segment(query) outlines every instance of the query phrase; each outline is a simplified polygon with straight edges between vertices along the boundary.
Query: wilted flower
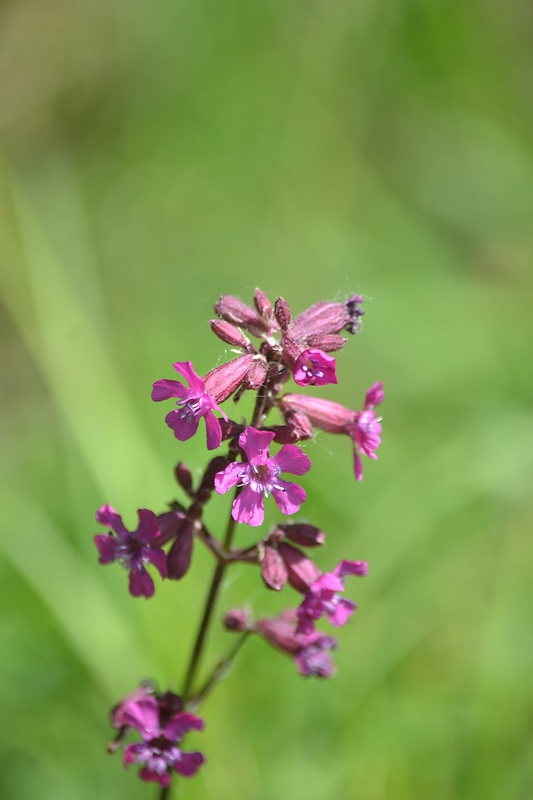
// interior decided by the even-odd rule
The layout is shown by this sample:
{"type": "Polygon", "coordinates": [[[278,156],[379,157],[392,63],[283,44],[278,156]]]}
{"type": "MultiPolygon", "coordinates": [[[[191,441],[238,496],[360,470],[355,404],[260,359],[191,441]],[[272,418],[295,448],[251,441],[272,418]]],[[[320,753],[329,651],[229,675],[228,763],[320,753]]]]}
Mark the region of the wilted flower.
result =
{"type": "Polygon", "coordinates": [[[289,609],[277,617],[260,619],[254,626],[254,630],[275,648],[292,656],[300,673],[307,676],[330,677],[335,673],[335,667],[330,655],[329,651],[337,648],[338,644],[336,639],[316,630],[303,633],[298,630],[298,621],[296,609],[289,609]]]}

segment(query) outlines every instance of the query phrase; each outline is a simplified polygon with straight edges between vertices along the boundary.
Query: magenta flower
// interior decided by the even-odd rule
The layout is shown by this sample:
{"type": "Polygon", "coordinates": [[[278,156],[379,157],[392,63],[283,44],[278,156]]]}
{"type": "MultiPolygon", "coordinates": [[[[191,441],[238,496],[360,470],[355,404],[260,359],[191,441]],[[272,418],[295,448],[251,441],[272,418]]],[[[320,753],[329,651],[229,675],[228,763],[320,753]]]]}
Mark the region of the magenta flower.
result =
{"type": "Polygon", "coordinates": [[[337,379],[335,371],[336,365],[335,358],[316,348],[309,348],[301,353],[294,364],[293,375],[295,381],[298,385],[303,386],[313,385],[320,386],[337,383],[337,379]]]}
{"type": "MultiPolygon", "coordinates": [[[[356,480],[362,480],[363,475],[361,459],[358,450],[363,454],[373,459],[377,459],[376,451],[381,441],[381,418],[376,416],[373,407],[384,401],[383,383],[378,382],[369,389],[366,395],[365,404],[361,412],[354,411],[332,401],[298,394],[287,394],[282,398],[281,407],[288,425],[293,426],[302,416],[319,429],[332,433],[349,435],[354,444],[353,455],[356,480]]],[[[299,422],[297,431],[303,427],[299,422]]]]}
{"type": "Polygon", "coordinates": [[[280,479],[280,473],[287,472],[297,475],[305,475],[311,467],[310,459],[295,445],[287,444],[273,457],[269,456],[268,448],[275,436],[274,432],[261,431],[249,426],[239,435],[239,445],[246,455],[247,461],[242,463],[234,462],[215,476],[215,489],[220,494],[226,493],[234,486],[244,487],[233,502],[232,514],[233,519],[240,523],[245,522],[252,526],[262,525],[264,518],[264,498],[271,493],[283,514],[290,515],[296,513],[306,498],[305,492],[299,485],[280,479]]]}
{"type": "Polygon", "coordinates": [[[200,752],[183,752],[177,745],[185,734],[192,730],[203,731],[204,721],[195,715],[181,711],[182,706],[181,699],[169,692],[164,695],[154,695],[140,689],[116,707],[112,714],[112,721],[115,727],[127,727],[136,729],[144,741],[128,745],[124,750],[124,763],[127,768],[132,763],[144,765],[140,772],[141,779],[145,781],[157,781],[163,788],[170,784],[170,773],[172,769],[184,777],[194,776],[205,759],[200,752]]]}
{"type": "Polygon", "coordinates": [[[344,591],[344,578],[349,575],[364,576],[368,573],[368,567],[365,561],[355,562],[344,560],[330,573],[325,573],[313,583],[309,591],[305,593],[304,599],[297,612],[299,622],[298,627],[298,633],[308,634],[313,631],[315,622],[326,614],[329,622],[335,627],[342,627],[357,607],[352,601],[340,597],[338,593],[344,591]]]}
{"type": "Polygon", "coordinates": [[[160,545],[165,541],[158,527],[156,515],[148,509],[138,509],[139,522],[137,529],[131,532],[126,529],[119,514],[109,504],[98,509],[96,520],[112,530],[116,536],[111,533],[95,535],[94,540],[100,555],[99,563],[103,565],[117,561],[129,571],[129,590],[131,595],[135,597],[143,596],[149,598],[154,594],[154,582],[144,566],[148,562],[154,565],[164,579],[167,574],[166,556],[160,545]]]}
{"type": "Polygon", "coordinates": [[[292,656],[299,672],[305,676],[330,677],[335,673],[335,667],[329,651],[337,648],[338,644],[336,639],[316,630],[305,632],[299,631],[297,624],[297,610],[289,609],[277,617],[260,619],[255,625],[253,629],[275,648],[292,656]]]}
{"type": "Polygon", "coordinates": [[[171,411],[165,418],[166,423],[174,432],[175,437],[181,441],[186,441],[196,433],[201,417],[205,418],[207,441],[207,449],[212,450],[220,446],[221,440],[221,430],[219,421],[214,414],[215,409],[221,411],[223,417],[227,420],[226,416],[210,393],[206,391],[204,381],[194,370],[191,361],[177,362],[172,366],[189,382],[189,389],[179,381],[163,379],[154,383],[151,395],[152,399],[157,402],[174,397],[178,398],[177,403],[178,408],[171,411]]]}

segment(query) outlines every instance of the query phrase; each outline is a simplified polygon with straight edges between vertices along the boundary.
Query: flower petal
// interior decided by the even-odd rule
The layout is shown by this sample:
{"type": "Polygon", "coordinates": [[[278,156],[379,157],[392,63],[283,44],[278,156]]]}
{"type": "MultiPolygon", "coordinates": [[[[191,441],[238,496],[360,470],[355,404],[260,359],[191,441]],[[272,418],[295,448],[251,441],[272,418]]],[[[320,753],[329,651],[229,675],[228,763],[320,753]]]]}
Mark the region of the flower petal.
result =
{"type": "Polygon", "coordinates": [[[298,485],[288,481],[278,480],[277,488],[273,489],[272,494],[280,510],[287,515],[291,515],[295,513],[299,510],[301,505],[306,499],[306,494],[303,488],[298,485]]]}
{"type": "Polygon", "coordinates": [[[154,382],[151,394],[151,399],[157,402],[165,400],[173,397],[182,398],[186,395],[187,391],[186,387],[181,382],[173,380],[162,379],[154,382]]]}
{"type": "Polygon", "coordinates": [[[175,762],[174,767],[175,771],[184,777],[190,777],[196,774],[199,768],[204,762],[204,756],[199,752],[193,752],[191,753],[182,753],[179,761],[175,762]]]}
{"type": "Polygon", "coordinates": [[[242,492],[236,498],[233,503],[232,512],[232,517],[239,523],[246,523],[254,527],[260,526],[264,520],[264,507],[263,494],[254,492],[249,486],[245,486],[242,492]]]}
{"type": "Polygon", "coordinates": [[[115,561],[117,542],[116,538],[111,534],[99,534],[94,536],[94,541],[100,555],[99,560],[98,558],[100,564],[104,565],[115,561]]]}
{"type": "Polygon", "coordinates": [[[282,472],[287,472],[296,475],[303,475],[307,473],[311,467],[311,462],[309,458],[298,446],[291,444],[285,444],[281,449],[271,460],[280,468],[282,472]]]}
{"type": "Polygon", "coordinates": [[[158,571],[163,579],[167,577],[167,562],[165,553],[161,548],[147,547],[142,547],[141,552],[142,559],[146,563],[151,563],[158,571]]]}
{"type": "Polygon", "coordinates": [[[177,362],[173,364],[174,369],[187,380],[191,391],[199,395],[204,393],[204,382],[200,376],[195,371],[190,360],[183,362],[177,362]]]}
{"type": "Polygon", "coordinates": [[[218,448],[221,443],[221,429],[219,420],[216,417],[213,412],[210,411],[205,414],[205,416],[207,447],[208,450],[212,450],[218,448]]]}
{"type": "Polygon", "coordinates": [[[156,515],[151,510],[143,508],[137,511],[139,523],[136,532],[136,536],[142,543],[148,543],[156,540],[160,533],[158,528],[156,515]]]}
{"type": "Polygon", "coordinates": [[[110,528],[118,534],[123,533],[128,533],[128,532],[123,523],[120,515],[115,510],[115,509],[108,504],[106,504],[99,509],[96,514],[96,521],[110,528]]]}
{"type": "Polygon", "coordinates": [[[129,592],[134,597],[138,597],[142,596],[149,598],[153,596],[154,592],[154,584],[152,578],[143,566],[139,568],[131,571],[129,575],[129,592]]]}
{"type": "Polygon", "coordinates": [[[216,491],[220,494],[226,493],[228,491],[234,486],[239,483],[244,476],[249,472],[249,467],[239,462],[239,463],[234,462],[227,467],[222,471],[217,473],[215,477],[214,483],[216,491]]]}
{"type": "Polygon", "coordinates": [[[246,454],[247,458],[250,463],[265,463],[268,456],[268,448],[275,436],[275,432],[264,431],[260,431],[252,427],[248,427],[239,435],[239,445],[246,454]]]}
{"type": "Polygon", "coordinates": [[[174,409],[166,415],[165,420],[166,424],[173,430],[176,438],[181,441],[186,441],[194,436],[198,428],[199,422],[199,418],[191,415],[187,415],[182,409],[174,409]]]}
{"type": "Polygon", "coordinates": [[[184,712],[178,714],[165,726],[163,733],[171,742],[178,742],[187,733],[192,730],[201,731],[205,728],[205,721],[191,713],[184,712]]]}
{"type": "Polygon", "coordinates": [[[356,608],[356,604],[346,599],[340,598],[336,604],[334,609],[327,613],[328,621],[335,627],[342,627],[347,622],[348,618],[352,615],[356,608]]]}

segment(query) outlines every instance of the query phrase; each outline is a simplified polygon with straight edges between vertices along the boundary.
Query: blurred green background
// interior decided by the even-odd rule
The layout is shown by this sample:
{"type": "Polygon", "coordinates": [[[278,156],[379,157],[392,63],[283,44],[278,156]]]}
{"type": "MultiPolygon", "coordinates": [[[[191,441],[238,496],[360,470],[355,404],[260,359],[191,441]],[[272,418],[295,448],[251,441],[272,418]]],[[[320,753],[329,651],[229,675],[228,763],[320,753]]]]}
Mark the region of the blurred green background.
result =
{"type": "MultiPolygon", "coordinates": [[[[339,384],[322,394],[358,409],[371,382],[385,381],[383,440],[377,463],[366,459],[364,483],[353,480],[350,441],[322,435],[306,446],[314,468],[302,482],[310,496],[300,516],[324,527],[328,541],[316,560],[327,571],[342,557],[369,560],[369,578],[349,584],[348,594],[360,604],[352,624],[342,631],[335,681],[303,681],[292,664],[259,641],[249,642],[234,670],[205,707],[206,731],[189,740],[206,753],[209,763],[178,795],[197,800],[317,800],[508,799],[533,797],[532,415],[533,163],[533,8],[527,0],[458,0],[245,2],[116,0],[6,0],[0,9],[0,207],[1,379],[0,698],[0,796],[9,800],[101,800],[155,798],[156,791],[103,752],[110,735],[107,708],[147,676],[179,688],[204,595],[210,556],[197,547],[192,571],[181,584],[159,583],[150,603],[129,598],[123,570],[96,564],[94,510],[108,501],[132,524],[139,505],[159,510],[179,493],[170,471],[180,458],[197,471],[205,461],[203,434],[181,446],[164,424],[165,407],[150,402],[151,382],[172,375],[171,362],[191,358],[202,373],[228,355],[208,329],[213,303],[224,292],[250,302],[255,287],[286,298],[296,313],[320,299],[342,299],[354,290],[367,297],[364,329],[338,357],[339,384]]],[[[295,593],[267,594],[255,569],[231,570],[219,610],[247,601],[263,614],[295,603],[295,593]]],[[[226,497],[212,504],[209,521],[220,530],[229,505],[226,497]]],[[[228,635],[216,630],[206,665],[227,646],[228,635]]],[[[238,529],[238,544],[251,541],[250,531],[238,529]]]]}

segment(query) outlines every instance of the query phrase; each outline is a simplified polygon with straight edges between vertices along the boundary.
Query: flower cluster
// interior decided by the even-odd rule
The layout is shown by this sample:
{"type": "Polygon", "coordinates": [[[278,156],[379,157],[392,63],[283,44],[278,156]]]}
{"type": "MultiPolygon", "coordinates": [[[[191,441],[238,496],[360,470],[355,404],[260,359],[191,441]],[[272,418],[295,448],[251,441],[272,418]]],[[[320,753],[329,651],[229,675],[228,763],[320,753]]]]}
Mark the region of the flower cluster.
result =
{"type": "Polygon", "coordinates": [[[313,437],[315,430],[347,435],[352,439],[356,480],[362,480],[362,454],[375,460],[381,433],[381,419],[374,410],[383,402],[383,383],[375,383],[367,392],[362,410],[352,410],[320,396],[284,391],[291,378],[298,387],[311,387],[316,391],[338,383],[335,355],[347,344],[345,333],[356,334],[361,328],[363,298],[356,293],[343,302],[319,302],[294,317],[288,303],[281,297],[274,304],[257,288],[251,306],[230,295],[223,295],[215,305],[216,318],[210,321],[213,333],[232,349],[233,357],[200,376],[189,359],[172,365],[182,380],[166,378],[154,382],[151,397],[156,402],[174,400],[174,405],[164,419],[178,441],[185,442],[195,435],[204,419],[207,451],[225,450],[212,456],[196,482],[186,464],[179,462],[174,473],[186,499],[172,501],[166,511],[157,514],[145,508],[139,508],[137,529],[130,531],[110,504],[100,507],[95,519],[109,530],[94,537],[101,565],[118,561],[129,573],[129,589],[131,596],[151,598],[155,585],[149,569],[154,568],[163,580],[182,580],[189,570],[196,540],[211,550],[217,564],[181,695],[160,693],[145,683],[112,710],[111,721],[118,734],[109,751],[115,751],[129,733],[136,731],[141,740],[124,746],[124,763],[141,765],[140,778],[158,782],[165,792],[174,772],[186,778],[195,774],[205,759],[201,753],[183,751],[180,743],[187,733],[203,730],[203,720],[192,713],[205,699],[247,638],[253,634],[292,658],[300,675],[330,678],[336,670],[331,653],[339,646],[336,638],[316,627],[323,621],[338,629],[347,623],[357,605],[342,596],[346,577],[367,575],[367,563],[345,559],[331,572],[323,572],[304,551],[325,544],[325,533],[306,521],[280,521],[245,548],[234,548],[232,542],[236,523],[254,529],[263,527],[266,501],[271,494],[280,514],[293,518],[307,499],[304,487],[283,477],[285,473],[299,477],[308,474],[312,463],[299,444],[313,437]],[[250,609],[238,608],[224,614],[225,629],[241,635],[227,656],[214,667],[205,685],[196,688],[198,667],[225,570],[234,562],[258,565],[265,587],[280,593],[288,584],[300,601],[276,616],[254,619],[250,609]],[[204,507],[216,496],[233,491],[231,514],[222,537],[213,534],[204,519],[204,507]],[[231,409],[222,407],[231,397],[235,405],[248,390],[255,394],[255,406],[249,422],[232,418],[231,409]],[[268,415],[276,409],[281,418],[276,424],[267,424],[268,415]]]}

